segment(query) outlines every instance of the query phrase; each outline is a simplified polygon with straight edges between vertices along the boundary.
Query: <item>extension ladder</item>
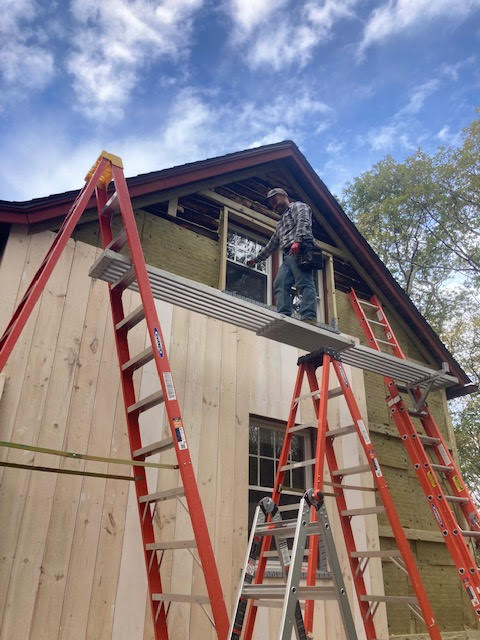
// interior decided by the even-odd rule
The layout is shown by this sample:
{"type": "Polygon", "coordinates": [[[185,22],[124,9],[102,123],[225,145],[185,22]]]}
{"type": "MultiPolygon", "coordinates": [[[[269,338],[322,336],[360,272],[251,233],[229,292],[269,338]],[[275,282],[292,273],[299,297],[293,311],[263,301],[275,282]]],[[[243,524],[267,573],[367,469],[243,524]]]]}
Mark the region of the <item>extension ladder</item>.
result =
{"type": "Polygon", "coordinates": [[[121,159],[103,151],[85,179],[86,183],[65,218],[54,241],[33,279],[0,340],[0,372],[74,229],[95,191],[103,249],[119,250],[128,245],[131,265],[127,272],[109,287],[109,291],[126,417],[134,473],[138,509],[147,574],[149,597],[154,624],[155,640],[168,640],[167,615],[166,603],[187,602],[210,605],[217,635],[220,640],[226,640],[229,624],[226,608],[204,514],[190,456],[189,450],[165,345],[154,302],[121,159]],[[160,569],[162,555],[159,560],[157,553],[170,549],[196,548],[209,596],[165,593],[162,588],[160,569]],[[181,497],[185,498],[195,540],[155,542],[154,519],[156,504],[166,500],[180,500],[184,507],[181,497]],[[166,491],[149,492],[145,466],[136,466],[135,461],[143,462],[147,457],[171,448],[175,449],[182,485],[166,491]],[[139,425],[140,414],[162,403],[165,407],[172,436],[154,443],[142,443],[139,425]],[[159,390],[144,398],[136,398],[133,380],[133,373],[153,359],[155,363],[159,380],[159,390]],[[129,351],[128,332],[142,320],[146,322],[151,345],[140,353],[132,355],[129,351]],[[141,298],[140,306],[125,316],[122,300],[122,292],[135,281],[141,298]],[[112,237],[112,215],[116,210],[120,211],[123,229],[116,237],[112,237]],[[113,195],[108,199],[107,188],[113,178],[115,189],[113,195]]]}
{"type": "MultiPolygon", "coordinates": [[[[314,466],[314,496],[322,491],[324,463],[326,458],[333,489],[347,551],[353,582],[367,640],[378,639],[373,618],[380,603],[401,603],[407,605],[414,614],[424,622],[431,639],[441,640],[441,636],[404,531],[402,527],[374,448],[356,402],[351,386],[338,353],[331,348],[324,348],[299,358],[297,375],[281,453],[279,459],[272,497],[273,504],[279,506],[285,474],[292,466],[288,461],[293,433],[307,429],[316,429],[316,447],[315,458],[303,462],[303,467],[314,466]],[[368,594],[363,576],[370,558],[380,558],[392,561],[409,576],[415,595],[368,594]],[[385,512],[388,518],[398,549],[386,550],[371,550],[357,549],[351,521],[354,517],[385,512]],[[348,509],[345,491],[365,490],[364,486],[348,484],[347,476],[371,473],[381,505],[354,509],[348,509]],[[354,432],[359,439],[367,460],[366,464],[339,469],[333,441],[354,432]],[[330,431],[327,421],[327,405],[329,398],[343,396],[353,424],[330,431]],[[314,423],[294,424],[299,401],[312,397],[316,419],[314,423]],[[329,377],[331,366],[336,376],[339,386],[329,390],[329,377]],[[306,376],[310,392],[302,396],[302,386],[306,376]],[[321,382],[319,387],[317,373],[318,367],[322,368],[321,382]]],[[[308,558],[307,588],[315,586],[318,554],[318,536],[311,535],[308,558]]],[[[262,544],[254,585],[263,584],[272,535],[265,533],[262,544]]],[[[256,603],[251,603],[247,614],[243,639],[250,640],[253,634],[257,610],[256,603]]],[[[313,627],[314,601],[308,598],[305,605],[304,623],[307,634],[311,634],[313,627]]],[[[316,521],[317,513],[312,509],[312,522],[316,521]]]]}
{"type": "Polygon", "coordinates": [[[299,504],[279,507],[268,497],[262,499],[256,508],[229,634],[229,640],[240,640],[248,601],[253,600],[268,607],[281,601],[282,612],[277,636],[278,640],[290,640],[293,627],[298,640],[308,640],[299,600],[309,598],[335,598],[339,604],[347,640],[358,640],[344,582],[322,493],[315,495],[312,488],[304,494],[299,504]],[[333,580],[333,587],[308,587],[300,586],[303,559],[305,555],[307,537],[319,534],[323,536],[333,580]],[[269,557],[278,557],[286,583],[282,584],[272,584],[252,585],[256,570],[261,548],[261,539],[267,535],[272,535],[275,541],[277,553],[269,552],[269,557]],[[281,511],[291,511],[299,510],[296,519],[282,520],[281,511]],[[313,507],[318,514],[318,520],[310,521],[310,513],[313,507]],[[293,539],[291,556],[288,547],[287,538],[293,539]],[[271,519],[266,523],[268,515],[271,519]]]}
{"type": "MultiPolygon", "coordinates": [[[[458,572],[459,577],[478,619],[480,620],[480,573],[465,537],[473,538],[480,548],[480,515],[426,402],[433,380],[430,380],[423,390],[416,384],[400,385],[392,377],[383,377],[389,394],[386,399],[392,416],[415,470],[436,522],[458,572]],[[459,507],[467,524],[462,527],[451,504],[459,507]],[[442,480],[448,484],[450,494],[445,493],[438,475],[443,474],[442,480]],[[422,425],[424,433],[418,431],[412,419],[418,419],[422,425]],[[407,394],[413,405],[409,408],[401,394],[407,394]],[[427,450],[435,456],[436,461],[432,462],[427,454],[427,450]]],[[[367,301],[358,298],[353,288],[349,294],[350,300],[370,347],[381,351],[381,344],[393,349],[393,355],[401,359],[406,359],[379,301],[375,295],[367,301]],[[374,331],[375,327],[380,328],[383,338],[377,337],[374,331]],[[366,310],[375,314],[375,320],[367,316],[366,310]]]]}

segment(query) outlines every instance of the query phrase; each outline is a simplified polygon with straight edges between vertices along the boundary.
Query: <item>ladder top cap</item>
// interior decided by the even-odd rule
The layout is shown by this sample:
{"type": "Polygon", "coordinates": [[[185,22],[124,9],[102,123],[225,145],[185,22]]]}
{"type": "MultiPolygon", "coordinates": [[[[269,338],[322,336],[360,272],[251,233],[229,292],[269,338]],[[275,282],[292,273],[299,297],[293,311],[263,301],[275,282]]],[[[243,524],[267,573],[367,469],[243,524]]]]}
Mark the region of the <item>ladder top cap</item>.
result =
{"type": "Polygon", "coordinates": [[[102,174],[99,178],[98,183],[99,184],[107,187],[110,182],[112,178],[112,165],[116,166],[123,169],[123,163],[120,157],[110,153],[104,150],[103,149],[97,160],[88,173],[85,178],[85,182],[89,181],[102,160],[104,159],[108,161],[102,174]]]}

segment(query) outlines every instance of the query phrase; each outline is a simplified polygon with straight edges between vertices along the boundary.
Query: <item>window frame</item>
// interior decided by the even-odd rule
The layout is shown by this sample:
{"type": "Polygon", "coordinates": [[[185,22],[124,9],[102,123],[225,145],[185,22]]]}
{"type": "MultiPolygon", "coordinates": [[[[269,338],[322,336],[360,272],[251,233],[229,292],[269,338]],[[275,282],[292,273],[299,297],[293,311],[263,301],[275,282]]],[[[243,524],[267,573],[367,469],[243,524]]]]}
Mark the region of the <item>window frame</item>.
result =
{"type": "MultiPolygon", "coordinates": [[[[286,428],[286,423],[279,421],[253,415],[249,417],[249,433],[251,426],[256,426],[281,432],[285,432],[286,428]]],[[[284,578],[282,568],[279,560],[270,560],[269,566],[265,573],[265,577],[270,578],[284,578]]],[[[316,575],[317,579],[332,579],[328,569],[323,563],[325,562],[325,553],[319,553],[319,557],[320,567],[317,568],[316,575]]],[[[312,458],[312,443],[310,435],[308,431],[303,434],[297,431],[295,435],[303,437],[304,446],[304,455],[305,459],[312,458]]],[[[252,501],[250,501],[250,491],[263,492],[267,497],[273,493],[273,487],[267,487],[259,485],[251,485],[249,481],[248,488],[249,496],[248,500],[249,512],[252,501]]],[[[305,475],[305,490],[313,486],[313,466],[304,467],[305,475]]],[[[297,496],[299,503],[302,495],[298,490],[282,489],[282,494],[297,496]]],[[[304,561],[302,568],[302,578],[305,578],[307,573],[307,563],[304,561]]],[[[250,463],[250,451],[249,449],[247,454],[248,462],[248,466],[250,463]]],[[[256,455],[257,459],[261,457],[259,451],[256,455]]],[[[248,531],[250,528],[250,523],[248,523],[248,531]]]]}
{"type": "MultiPolygon", "coordinates": [[[[237,224],[229,218],[226,225],[225,250],[225,254],[222,258],[225,262],[225,272],[226,270],[226,264],[229,262],[233,264],[239,264],[246,269],[250,269],[255,272],[260,273],[266,276],[266,301],[262,304],[272,305],[273,298],[272,293],[273,286],[272,283],[272,256],[269,256],[265,261],[265,271],[261,271],[254,266],[250,267],[227,257],[228,235],[231,231],[265,246],[268,242],[268,238],[266,238],[259,233],[252,229],[247,229],[237,224]]],[[[228,291],[227,287],[226,274],[225,276],[225,281],[224,290],[228,291]]]]}

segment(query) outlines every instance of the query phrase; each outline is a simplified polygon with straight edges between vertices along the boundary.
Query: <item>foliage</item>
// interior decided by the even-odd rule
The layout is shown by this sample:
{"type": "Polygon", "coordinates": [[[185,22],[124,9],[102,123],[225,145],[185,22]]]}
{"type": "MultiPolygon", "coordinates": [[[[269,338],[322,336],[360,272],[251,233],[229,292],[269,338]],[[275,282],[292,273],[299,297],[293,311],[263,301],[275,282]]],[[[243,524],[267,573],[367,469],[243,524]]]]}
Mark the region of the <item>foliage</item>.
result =
{"type": "MultiPolygon", "coordinates": [[[[480,368],[480,302],[477,292],[480,282],[480,117],[463,131],[463,143],[458,147],[441,147],[432,156],[419,149],[402,163],[388,156],[347,186],[343,195],[343,206],[391,272],[475,382],[479,382],[480,368]]],[[[477,441],[480,422],[480,402],[478,394],[453,402],[451,406],[463,472],[471,487],[479,485],[480,477],[480,453],[477,441]]]]}

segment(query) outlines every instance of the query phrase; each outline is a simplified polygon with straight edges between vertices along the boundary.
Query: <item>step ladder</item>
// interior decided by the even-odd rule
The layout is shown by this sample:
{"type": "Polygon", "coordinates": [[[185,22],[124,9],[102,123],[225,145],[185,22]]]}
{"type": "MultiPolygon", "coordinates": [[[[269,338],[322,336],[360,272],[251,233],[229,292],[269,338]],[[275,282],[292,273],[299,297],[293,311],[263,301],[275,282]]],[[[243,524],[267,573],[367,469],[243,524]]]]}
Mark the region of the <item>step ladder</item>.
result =
{"type": "MultiPolygon", "coordinates": [[[[314,496],[323,490],[324,464],[326,460],[330,474],[333,490],[349,561],[353,582],[367,640],[376,640],[378,636],[375,627],[374,616],[381,603],[394,603],[405,604],[425,625],[430,637],[435,640],[442,639],[417,568],[412,552],[401,524],[367,429],[361,415],[350,384],[338,352],[327,347],[299,358],[297,375],[282,448],[279,459],[271,502],[278,506],[281,500],[285,473],[293,467],[288,461],[293,433],[312,428],[316,437],[315,458],[293,464],[314,467],[314,496]],[[365,570],[371,558],[390,560],[409,577],[414,595],[368,594],[364,578],[365,570]],[[390,550],[370,550],[357,548],[351,521],[355,517],[385,512],[393,533],[398,548],[390,550]],[[354,432],[359,439],[366,458],[365,464],[344,468],[338,468],[334,441],[354,432]],[[365,486],[348,484],[349,475],[369,474],[373,479],[379,504],[375,506],[352,509],[348,508],[346,492],[371,490],[365,486]],[[343,397],[352,421],[351,425],[330,430],[327,420],[327,405],[330,398],[343,397]],[[316,419],[314,423],[295,424],[295,418],[300,401],[312,398],[316,419]],[[332,367],[339,386],[329,389],[329,375],[332,367]],[[310,391],[302,396],[302,386],[306,378],[310,391]],[[321,368],[320,386],[317,376],[317,368],[321,368]]],[[[263,584],[266,566],[273,535],[266,531],[263,536],[254,582],[254,586],[263,584]]],[[[309,542],[308,565],[306,589],[315,587],[318,556],[318,535],[312,535],[309,542]]],[[[245,625],[243,640],[250,640],[253,634],[258,606],[255,601],[249,604],[245,625]]],[[[305,607],[304,624],[307,635],[313,633],[314,599],[307,596],[305,607]]],[[[318,515],[316,510],[312,509],[310,522],[315,523],[318,515]]]]}
{"type": "MultiPolygon", "coordinates": [[[[465,484],[446,443],[430,411],[426,400],[434,382],[434,375],[428,380],[422,379],[407,385],[399,384],[394,378],[385,376],[384,380],[388,391],[386,401],[431,509],[435,520],[458,572],[460,580],[479,621],[480,619],[480,574],[474,555],[465,538],[472,539],[480,549],[480,514],[465,484]],[[417,429],[412,418],[420,421],[422,432],[417,429]],[[461,515],[456,513],[459,508],[461,515]],[[407,397],[411,405],[406,402],[407,397]]],[[[379,300],[374,294],[368,301],[359,298],[353,289],[349,293],[350,300],[370,347],[382,351],[382,347],[389,349],[392,354],[402,360],[406,358],[396,338],[379,300]],[[382,336],[378,338],[378,330],[382,336]]],[[[437,375],[445,373],[443,368],[437,375]]]]}
{"type": "Polygon", "coordinates": [[[304,494],[299,504],[279,507],[268,497],[262,499],[257,506],[254,516],[244,565],[229,632],[229,640],[240,640],[247,606],[249,600],[255,602],[256,606],[282,606],[282,612],[277,635],[278,640],[290,640],[294,627],[297,640],[307,640],[310,636],[306,634],[300,602],[307,598],[336,599],[339,605],[346,636],[350,640],[357,640],[355,627],[323,497],[320,492],[316,497],[312,488],[304,494]],[[334,586],[306,587],[300,585],[304,555],[309,552],[306,548],[307,539],[313,535],[322,535],[325,545],[334,586]],[[252,584],[256,572],[262,540],[265,535],[273,536],[276,546],[276,551],[268,552],[267,559],[278,558],[286,582],[282,584],[252,584]],[[282,520],[281,512],[298,510],[297,519],[282,520]],[[318,514],[318,519],[314,521],[309,520],[313,508],[318,514]],[[290,537],[293,541],[291,554],[287,542],[290,537]]]}
{"type": "Polygon", "coordinates": [[[178,601],[210,606],[217,636],[221,640],[227,639],[229,622],[217,569],[193,468],[165,345],[153,298],[121,159],[103,151],[86,177],[86,183],[67,215],[57,235],[0,340],[0,372],[77,223],[95,193],[103,248],[119,251],[124,248],[129,250],[130,268],[117,281],[109,285],[109,292],[132,460],[141,462],[154,454],[171,449],[175,450],[181,482],[177,488],[152,492],[148,489],[145,466],[133,466],[139,518],[147,573],[149,597],[156,640],[168,640],[167,605],[178,601]],[[162,587],[160,567],[165,550],[195,549],[205,580],[208,596],[165,593],[162,587]],[[167,500],[179,500],[188,511],[193,531],[193,540],[159,542],[155,541],[154,520],[156,505],[167,500]],[[172,437],[151,443],[142,443],[139,425],[140,414],[160,404],[165,406],[172,437]],[[133,380],[133,373],[152,359],[155,363],[159,381],[159,390],[144,398],[136,397],[133,380]],[[143,319],[145,320],[151,345],[139,354],[130,354],[127,333],[143,319]],[[123,291],[135,282],[141,298],[140,306],[125,316],[122,300],[123,291]],[[114,239],[112,232],[112,218],[115,211],[120,213],[123,228],[114,239]],[[107,188],[112,179],[116,191],[108,198],[107,188]]]}

